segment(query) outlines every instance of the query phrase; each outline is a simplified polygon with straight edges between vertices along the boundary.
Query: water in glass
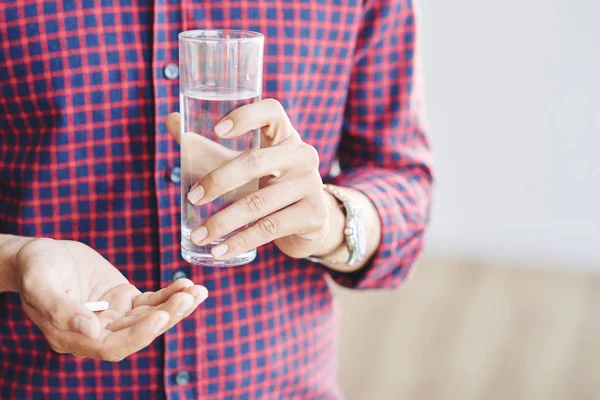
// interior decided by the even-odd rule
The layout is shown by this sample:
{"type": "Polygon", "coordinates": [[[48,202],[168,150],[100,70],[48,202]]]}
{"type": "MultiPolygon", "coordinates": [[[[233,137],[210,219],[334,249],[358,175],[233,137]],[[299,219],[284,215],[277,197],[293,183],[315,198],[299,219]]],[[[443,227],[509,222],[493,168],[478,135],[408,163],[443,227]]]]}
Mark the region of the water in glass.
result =
{"type": "MultiPolygon", "coordinates": [[[[187,201],[187,195],[192,186],[210,172],[246,150],[259,147],[260,133],[258,129],[235,138],[225,139],[218,137],[214,132],[214,126],[226,115],[238,107],[258,101],[260,97],[256,92],[248,90],[237,91],[211,86],[195,86],[181,93],[181,163],[182,179],[181,183],[182,215],[182,257],[189,262],[201,265],[228,266],[241,265],[253,260],[257,254],[255,249],[249,251],[229,260],[221,261],[214,260],[209,249],[226,238],[221,238],[217,241],[205,246],[196,246],[190,239],[190,232],[201,225],[211,216],[245,195],[258,189],[258,181],[254,180],[232,190],[206,205],[196,206],[187,201]]],[[[242,227],[229,235],[233,234],[247,227],[242,227]]]]}

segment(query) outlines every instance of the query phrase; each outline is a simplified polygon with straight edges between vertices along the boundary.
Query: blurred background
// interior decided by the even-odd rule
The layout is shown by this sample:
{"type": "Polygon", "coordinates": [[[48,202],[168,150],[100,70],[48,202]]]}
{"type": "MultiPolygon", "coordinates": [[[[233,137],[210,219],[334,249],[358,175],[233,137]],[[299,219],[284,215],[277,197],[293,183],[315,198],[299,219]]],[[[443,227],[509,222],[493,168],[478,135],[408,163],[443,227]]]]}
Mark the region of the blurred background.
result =
{"type": "Polygon", "coordinates": [[[348,399],[600,399],[600,320],[597,311],[600,306],[600,44],[600,2],[596,0],[508,0],[500,2],[469,0],[442,1],[424,0],[419,1],[421,49],[425,76],[427,113],[437,168],[437,183],[427,247],[414,277],[398,291],[360,293],[334,288],[343,310],[339,380],[348,399]]]}

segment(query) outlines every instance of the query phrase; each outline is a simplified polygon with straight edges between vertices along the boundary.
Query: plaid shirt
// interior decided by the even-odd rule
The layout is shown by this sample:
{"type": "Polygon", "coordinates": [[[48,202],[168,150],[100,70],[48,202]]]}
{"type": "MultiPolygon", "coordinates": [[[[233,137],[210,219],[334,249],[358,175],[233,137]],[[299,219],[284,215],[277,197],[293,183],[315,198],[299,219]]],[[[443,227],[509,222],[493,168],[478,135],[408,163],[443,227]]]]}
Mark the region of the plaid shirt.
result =
{"type": "Polygon", "coordinates": [[[192,315],[142,351],[116,364],[55,354],[22,310],[17,294],[0,293],[0,398],[104,399],[197,398],[329,399],[342,397],[336,385],[337,308],[325,280],[326,268],[308,261],[288,258],[271,244],[261,247],[254,263],[242,267],[214,268],[191,266],[180,257],[179,148],[166,131],[164,120],[168,113],[178,110],[178,32],[198,28],[230,28],[260,31],[266,36],[264,97],[279,98],[304,140],[318,148],[324,180],[363,191],[375,203],[382,221],[382,243],[370,264],[356,274],[331,274],[342,285],[359,289],[396,287],[407,275],[421,248],[428,216],[431,182],[429,149],[419,116],[414,10],[411,0],[77,0],[0,0],[0,232],[82,241],[102,254],[142,291],[159,289],[182,275],[208,287],[211,297],[192,315]],[[331,179],[330,169],[338,156],[342,173],[331,179]]]}

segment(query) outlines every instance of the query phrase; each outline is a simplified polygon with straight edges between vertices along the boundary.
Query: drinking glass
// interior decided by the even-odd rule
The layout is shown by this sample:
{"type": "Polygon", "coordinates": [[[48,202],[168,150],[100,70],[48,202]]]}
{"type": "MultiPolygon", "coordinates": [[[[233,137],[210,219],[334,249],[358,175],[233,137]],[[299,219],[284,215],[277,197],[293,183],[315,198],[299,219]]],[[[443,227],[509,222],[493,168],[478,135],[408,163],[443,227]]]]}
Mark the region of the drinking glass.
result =
{"type": "Polygon", "coordinates": [[[223,117],[238,107],[256,102],[261,99],[264,35],[255,32],[235,30],[193,30],[179,33],[181,137],[181,226],[182,230],[181,251],[183,258],[192,264],[221,267],[240,265],[251,262],[256,256],[256,248],[228,260],[220,261],[214,259],[209,251],[212,247],[228,237],[247,227],[243,227],[205,246],[197,246],[190,239],[190,233],[210,217],[246,194],[258,190],[258,181],[254,180],[243,186],[232,190],[208,204],[196,206],[188,201],[187,196],[192,186],[210,172],[239,154],[250,149],[260,147],[260,131],[257,129],[235,138],[225,139],[215,135],[214,127],[223,117]]]}

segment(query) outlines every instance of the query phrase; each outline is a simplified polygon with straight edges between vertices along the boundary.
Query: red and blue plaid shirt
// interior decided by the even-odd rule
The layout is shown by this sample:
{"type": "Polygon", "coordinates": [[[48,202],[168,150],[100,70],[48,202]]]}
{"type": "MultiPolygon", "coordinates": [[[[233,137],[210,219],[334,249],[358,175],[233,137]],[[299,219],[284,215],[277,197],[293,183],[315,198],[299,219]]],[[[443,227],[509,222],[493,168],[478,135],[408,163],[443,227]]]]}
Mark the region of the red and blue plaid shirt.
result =
{"type": "Polygon", "coordinates": [[[321,161],[320,170],[325,180],[364,191],[376,205],[382,221],[381,245],[370,264],[356,274],[331,274],[342,285],[359,289],[395,287],[406,277],[421,248],[428,215],[431,185],[430,155],[419,114],[414,8],[409,0],[57,0],[0,0],[0,231],[19,235],[83,241],[102,254],[142,291],[159,289],[182,275],[208,287],[211,297],[192,315],[142,351],[116,364],[53,353],[41,334],[24,313],[16,293],[0,293],[0,398],[103,399],[200,398],[333,399],[341,396],[336,384],[337,308],[325,280],[326,268],[308,261],[288,258],[271,244],[261,247],[253,264],[230,268],[206,268],[188,265],[180,256],[179,148],[164,128],[167,114],[178,109],[178,32],[198,28],[229,28],[259,31],[266,35],[264,96],[280,100],[303,139],[318,149],[321,161]],[[338,156],[342,173],[333,179],[329,172],[338,156]]]}

